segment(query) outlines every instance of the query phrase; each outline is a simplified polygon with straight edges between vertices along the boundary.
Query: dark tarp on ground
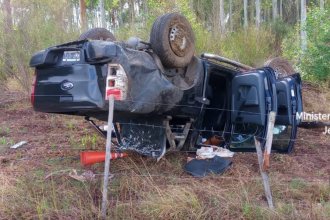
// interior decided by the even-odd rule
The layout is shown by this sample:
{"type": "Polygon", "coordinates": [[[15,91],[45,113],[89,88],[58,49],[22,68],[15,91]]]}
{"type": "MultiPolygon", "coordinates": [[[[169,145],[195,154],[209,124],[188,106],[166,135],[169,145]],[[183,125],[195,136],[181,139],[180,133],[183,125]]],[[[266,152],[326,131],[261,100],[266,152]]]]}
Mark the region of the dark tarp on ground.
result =
{"type": "Polygon", "coordinates": [[[221,174],[233,163],[229,160],[218,156],[216,156],[210,159],[201,159],[203,160],[194,159],[188,162],[184,167],[185,171],[196,177],[203,177],[209,174],[213,173],[217,174],[221,174]]]}

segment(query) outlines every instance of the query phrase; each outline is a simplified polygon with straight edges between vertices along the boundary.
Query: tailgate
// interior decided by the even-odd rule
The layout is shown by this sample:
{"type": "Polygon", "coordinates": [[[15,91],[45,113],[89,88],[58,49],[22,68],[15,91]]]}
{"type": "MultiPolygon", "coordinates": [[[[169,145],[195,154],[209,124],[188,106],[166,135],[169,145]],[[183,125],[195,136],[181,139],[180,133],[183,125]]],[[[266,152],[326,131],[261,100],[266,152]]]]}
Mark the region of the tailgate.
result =
{"type": "Polygon", "coordinates": [[[106,65],[74,64],[76,65],[59,66],[55,66],[44,68],[36,68],[36,81],[34,95],[34,101],[33,105],[35,110],[45,112],[64,112],[62,113],[98,110],[104,110],[105,108],[104,96],[105,84],[105,76],[101,73],[106,73],[107,69],[106,65]]]}

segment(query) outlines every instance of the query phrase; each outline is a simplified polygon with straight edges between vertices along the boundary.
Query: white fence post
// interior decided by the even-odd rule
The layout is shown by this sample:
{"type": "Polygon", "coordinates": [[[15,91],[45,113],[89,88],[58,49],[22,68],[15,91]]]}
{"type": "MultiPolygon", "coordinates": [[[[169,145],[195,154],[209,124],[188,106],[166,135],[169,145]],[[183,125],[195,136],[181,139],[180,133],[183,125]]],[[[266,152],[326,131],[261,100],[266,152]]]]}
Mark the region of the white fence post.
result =
{"type": "Polygon", "coordinates": [[[111,138],[112,130],[113,119],[114,103],[114,96],[110,94],[109,99],[109,107],[108,122],[108,126],[106,144],[106,155],[105,159],[104,178],[103,184],[102,199],[102,210],[101,208],[102,218],[105,219],[106,218],[108,203],[108,188],[109,176],[110,168],[111,148],[111,142],[112,136],[111,138]]]}

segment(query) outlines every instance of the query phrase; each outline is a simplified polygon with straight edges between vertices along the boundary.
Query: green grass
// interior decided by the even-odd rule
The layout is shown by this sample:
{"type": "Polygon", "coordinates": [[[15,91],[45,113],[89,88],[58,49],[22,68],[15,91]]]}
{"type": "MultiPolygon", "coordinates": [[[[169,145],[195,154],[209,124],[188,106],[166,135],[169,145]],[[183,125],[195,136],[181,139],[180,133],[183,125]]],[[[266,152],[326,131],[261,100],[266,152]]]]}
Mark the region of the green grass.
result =
{"type": "Polygon", "coordinates": [[[0,146],[7,147],[14,144],[14,141],[9,138],[4,137],[0,137],[0,146]]]}
{"type": "Polygon", "coordinates": [[[290,183],[290,188],[293,190],[303,190],[307,186],[304,180],[300,179],[292,179],[290,183]]]}
{"type": "Polygon", "coordinates": [[[92,147],[90,148],[95,149],[97,145],[97,140],[99,137],[98,135],[94,133],[95,134],[88,134],[84,135],[81,139],[81,145],[84,147],[92,147]]]}

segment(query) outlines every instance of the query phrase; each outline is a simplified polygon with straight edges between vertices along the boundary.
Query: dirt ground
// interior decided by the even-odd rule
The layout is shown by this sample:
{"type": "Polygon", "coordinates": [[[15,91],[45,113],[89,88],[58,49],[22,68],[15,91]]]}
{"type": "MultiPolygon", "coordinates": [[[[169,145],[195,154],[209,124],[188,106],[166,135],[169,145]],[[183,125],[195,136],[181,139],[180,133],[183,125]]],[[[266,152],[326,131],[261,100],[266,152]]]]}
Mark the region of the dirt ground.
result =
{"type": "MultiPolygon", "coordinates": [[[[184,172],[183,167],[189,153],[169,153],[158,163],[151,159],[131,153],[128,158],[111,161],[111,171],[114,175],[111,181],[110,192],[111,199],[109,217],[117,219],[220,219],[330,219],[330,135],[322,135],[323,129],[299,129],[294,151],[291,155],[279,154],[272,154],[271,160],[270,179],[276,208],[274,212],[267,208],[255,153],[235,153],[232,167],[221,176],[213,175],[202,179],[194,178],[184,172]]],[[[22,92],[3,91],[0,95],[0,219],[82,219],[99,218],[101,180],[103,169],[102,163],[86,169],[80,166],[79,159],[80,151],[88,149],[102,149],[106,141],[98,135],[82,117],[49,114],[34,112],[26,96],[22,92]],[[94,171],[96,180],[82,183],[68,176],[74,168],[79,174],[89,169],[94,171]],[[27,144],[17,149],[9,149],[10,145],[27,140],[27,144]]],[[[320,95],[317,89],[305,87],[305,98],[317,99],[317,94],[323,101],[315,107],[317,112],[321,104],[326,105],[322,109],[330,109],[327,95],[320,95]]],[[[312,109],[313,103],[308,103],[308,109],[312,109]]]]}

